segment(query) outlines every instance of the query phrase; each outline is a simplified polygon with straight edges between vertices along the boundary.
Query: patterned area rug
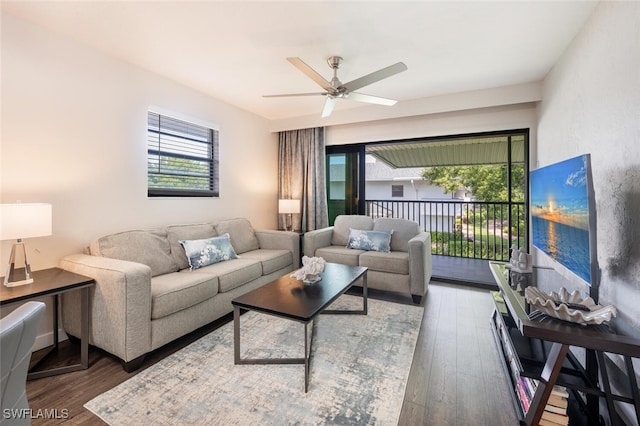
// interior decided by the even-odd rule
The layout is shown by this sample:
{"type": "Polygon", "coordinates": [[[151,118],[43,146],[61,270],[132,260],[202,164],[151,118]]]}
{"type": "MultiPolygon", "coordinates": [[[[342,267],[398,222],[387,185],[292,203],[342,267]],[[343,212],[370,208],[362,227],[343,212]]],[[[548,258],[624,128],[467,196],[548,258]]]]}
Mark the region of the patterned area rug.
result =
{"type": "MultiPolygon", "coordinates": [[[[85,407],[111,425],[151,424],[156,425],[276,425],[291,424],[320,425],[324,424],[397,425],[424,308],[369,299],[369,315],[321,315],[316,321],[308,394],[304,392],[304,365],[233,365],[233,323],[228,323],[206,336],[148,368],[127,381],[88,402],[85,407]]],[[[304,326],[299,323],[253,312],[241,316],[241,357],[304,357],[304,326]]],[[[332,309],[361,308],[362,298],[345,294],[332,304],[332,309]]]]}

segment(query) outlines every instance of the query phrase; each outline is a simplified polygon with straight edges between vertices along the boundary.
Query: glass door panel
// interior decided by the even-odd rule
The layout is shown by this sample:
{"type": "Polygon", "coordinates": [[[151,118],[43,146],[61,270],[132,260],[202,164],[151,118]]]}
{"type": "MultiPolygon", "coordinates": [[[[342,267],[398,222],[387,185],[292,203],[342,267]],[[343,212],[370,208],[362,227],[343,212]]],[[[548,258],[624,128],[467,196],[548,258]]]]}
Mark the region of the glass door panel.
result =
{"type": "Polygon", "coordinates": [[[358,214],[359,194],[359,152],[337,152],[335,153],[328,153],[326,157],[328,210],[329,221],[329,225],[333,225],[336,216],[346,214],[358,214]]]}

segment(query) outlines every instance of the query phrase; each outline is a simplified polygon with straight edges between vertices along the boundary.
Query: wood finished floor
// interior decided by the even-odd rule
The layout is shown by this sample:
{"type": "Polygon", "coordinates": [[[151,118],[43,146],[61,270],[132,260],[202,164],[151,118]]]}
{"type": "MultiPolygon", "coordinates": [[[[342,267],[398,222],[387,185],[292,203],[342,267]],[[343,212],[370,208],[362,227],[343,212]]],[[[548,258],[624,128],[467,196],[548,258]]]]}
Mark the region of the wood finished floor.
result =
{"type": "MultiPolygon", "coordinates": [[[[505,376],[489,324],[493,304],[489,291],[450,284],[432,282],[424,302],[425,312],[415,352],[398,425],[482,425],[493,426],[518,424],[505,376]]],[[[55,420],[33,419],[32,425],[72,424],[77,425],[97,425],[105,423],[82,407],[86,402],[134,375],[123,370],[116,359],[95,348],[90,348],[90,368],[86,370],[27,382],[27,394],[32,410],[44,409],[57,411],[68,410],[68,418],[55,420]]],[[[216,323],[199,330],[147,356],[144,369],[230,320],[229,316],[216,323]]],[[[76,362],[79,346],[63,342],[58,354],[47,360],[47,366],[59,365],[65,362],[76,362]]],[[[402,303],[410,303],[410,297],[394,297],[372,291],[371,297],[392,300],[402,303]]]]}

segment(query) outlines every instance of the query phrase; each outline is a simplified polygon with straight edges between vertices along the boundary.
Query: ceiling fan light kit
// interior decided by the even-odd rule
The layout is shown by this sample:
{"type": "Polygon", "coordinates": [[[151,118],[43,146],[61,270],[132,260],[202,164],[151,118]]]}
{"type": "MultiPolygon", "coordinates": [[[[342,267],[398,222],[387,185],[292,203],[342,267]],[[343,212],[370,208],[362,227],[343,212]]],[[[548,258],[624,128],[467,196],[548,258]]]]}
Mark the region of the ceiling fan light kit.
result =
{"type": "Polygon", "coordinates": [[[354,91],[407,70],[407,66],[402,61],[343,84],[337,76],[338,70],[344,58],[338,56],[332,56],[327,59],[327,63],[333,70],[333,76],[330,82],[299,58],[295,57],[286,58],[288,61],[323,88],[325,92],[283,94],[275,95],[264,95],[264,97],[316,96],[317,95],[326,96],[326,100],[322,113],[322,117],[328,117],[333,110],[337,99],[342,99],[374,104],[390,106],[394,105],[398,101],[394,100],[360,93],[354,91]]]}

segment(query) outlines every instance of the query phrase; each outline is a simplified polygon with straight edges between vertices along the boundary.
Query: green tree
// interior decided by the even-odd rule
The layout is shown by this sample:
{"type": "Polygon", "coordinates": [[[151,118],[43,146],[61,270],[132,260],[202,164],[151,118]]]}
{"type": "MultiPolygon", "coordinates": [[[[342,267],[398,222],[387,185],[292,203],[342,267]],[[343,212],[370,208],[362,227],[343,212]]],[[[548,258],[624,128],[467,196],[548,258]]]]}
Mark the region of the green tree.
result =
{"type": "Polygon", "coordinates": [[[204,160],[187,159],[167,156],[161,156],[148,160],[148,188],[176,189],[184,189],[207,190],[211,189],[209,175],[210,174],[208,161],[204,160]]]}
{"type": "MultiPolygon", "coordinates": [[[[477,200],[488,201],[508,201],[507,164],[499,165],[456,166],[444,167],[435,167],[425,168],[422,172],[422,177],[431,183],[440,186],[447,192],[452,193],[463,187],[470,191],[477,200]]],[[[524,201],[524,164],[512,164],[512,201],[524,201]]]]}

